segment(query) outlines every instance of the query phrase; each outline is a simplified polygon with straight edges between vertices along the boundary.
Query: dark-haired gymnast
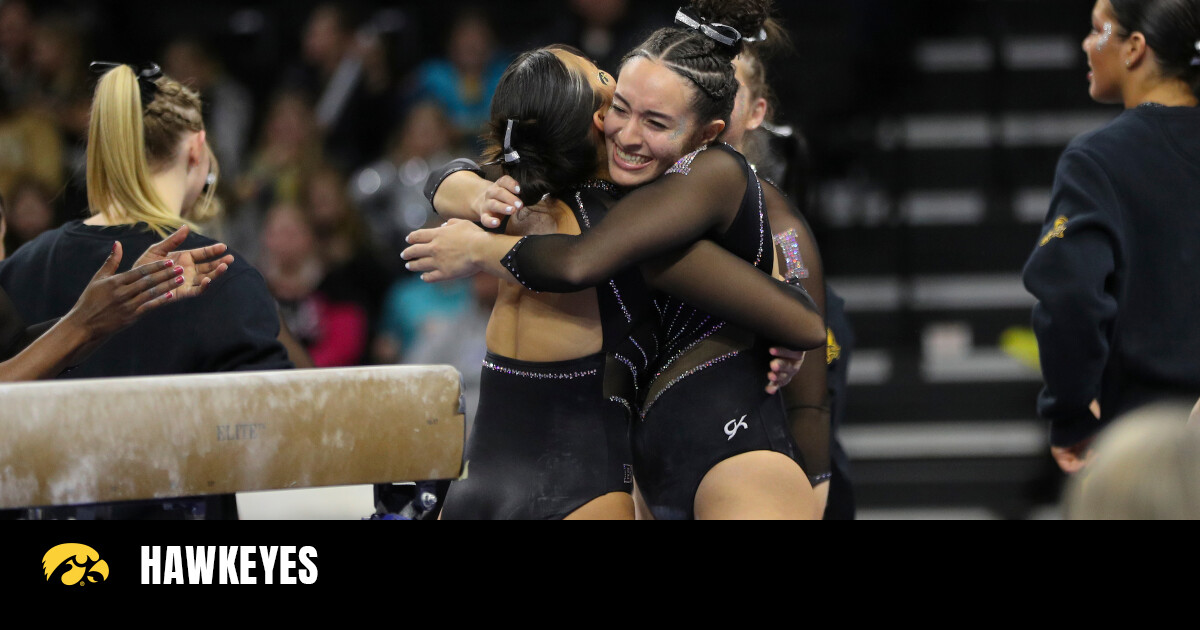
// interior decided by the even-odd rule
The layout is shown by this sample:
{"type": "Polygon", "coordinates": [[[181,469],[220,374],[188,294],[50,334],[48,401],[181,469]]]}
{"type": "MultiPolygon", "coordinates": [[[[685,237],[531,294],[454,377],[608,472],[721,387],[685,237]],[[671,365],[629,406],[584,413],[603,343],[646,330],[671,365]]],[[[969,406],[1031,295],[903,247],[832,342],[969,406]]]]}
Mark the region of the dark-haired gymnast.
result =
{"type": "MultiPolygon", "coordinates": [[[[552,235],[519,238],[487,234],[465,222],[412,234],[406,256],[432,281],[483,271],[518,281],[533,290],[572,291],[597,284],[623,268],[708,237],[767,275],[777,266],[770,225],[778,216],[784,230],[795,220],[779,193],[763,189],[743,157],[725,144],[712,144],[725,128],[738,88],[731,61],[740,49],[737,33],[681,10],[681,28],[662,29],[628,55],[622,67],[612,108],[603,119],[609,174],[618,185],[638,188],[613,207],[606,219],[580,236],[552,235]]],[[[764,394],[759,367],[768,355],[764,339],[725,323],[727,314],[695,299],[685,303],[678,292],[656,299],[662,350],[633,427],[634,466],[646,505],[656,518],[814,518],[817,507],[778,396],[764,394]]],[[[824,324],[814,310],[788,324],[802,339],[799,348],[821,347],[826,340],[824,324]]],[[[735,267],[690,262],[687,268],[693,282],[710,285],[735,267]]],[[[763,316],[762,304],[747,299],[740,310],[763,316]]],[[[766,3],[746,1],[746,5],[766,11],[766,3]]]]}
{"type": "MultiPolygon", "coordinates": [[[[504,282],[488,326],[488,356],[484,366],[479,410],[467,448],[466,478],[452,484],[441,518],[633,518],[632,469],[628,435],[631,416],[659,347],[649,296],[638,271],[617,274],[601,288],[563,294],[537,293],[504,282]]],[[[491,154],[507,173],[523,180],[525,202],[504,227],[511,234],[550,233],[578,234],[603,219],[616,188],[595,177],[606,175],[600,126],[593,121],[610,107],[614,81],[570,48],[553,47],[524,53],[506,71],[492,102],[491,154]],[[551,198],[535,205],[547,193],[551,198]]],[[[806,296],[780,284],[711,243],[701,243],[682,257],[740,269],[722,284],[677,279],[689,272],[646,269],[646,278],[656,287],[675,289],[698,300],[713,300],[732,310],[745,296],[736,295],[738,288],[768,308],[776,330],[784,331],[796,317],[813,316],[806,296]]],[[[441,212],[450,211],[457,185],[437,186],[462,163],[432,177],[429,195],[441,212]]],[[[779,361],[782,380],[791,374],[779,361]]]]}

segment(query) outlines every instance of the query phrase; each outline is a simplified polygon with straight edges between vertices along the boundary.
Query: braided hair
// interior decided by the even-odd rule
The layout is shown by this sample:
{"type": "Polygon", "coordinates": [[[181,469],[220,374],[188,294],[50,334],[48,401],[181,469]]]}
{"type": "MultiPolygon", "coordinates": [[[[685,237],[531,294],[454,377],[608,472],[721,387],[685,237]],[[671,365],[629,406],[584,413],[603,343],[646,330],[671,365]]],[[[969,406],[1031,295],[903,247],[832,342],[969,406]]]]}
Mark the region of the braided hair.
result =
{"type": "Polygon", "coordinates": [[[765,62],[775,55],[792,51],[790,37],[780,21],[773,16],[773,2],[769,0],[691,0],[689,6],[697,13],[712,22],[729,25],[742,33],[745,37],[740,59],[743,63],[746,85],[752,99],[763,98],[768,102],[770,110],[774,108],[774,96],[766,78],[765,62]]]}
{"type": "MultiPolygon", "coordinates": [[[[127,220],[144,223],[163,237],[181,222],[177,209],[168,208],[151,183],[151,175],[176,157],[184,133],[204,131],[200,98],[197,93],[165,75],[152,79],[138,76],[131,66],[114,64],[102,76],[96,87],[91,111],[87,149],[87,187],[90,210],[93,214],[104,214],[114,221],[120,218],[110,213],[121,207],[127,220]]],[[[215,180],[190,212],[191,219],[202,221],[212,217],[220,206],[214,200],[215,180]]],[[[219,168],[210,151],[209,157],[214,179],[219,168]]]]}
{"type": "Polygon", "coordinates": [[[666,27],[654,32],[648,39],[625,56],[621,63],[622,67],[635,58],[644,58],[661,64],[685,79],[696,88],[691,107],[701,121],[718,120],[728,121],[733,110],[738,87],[733,60],[741,51],[741,42],[735,42],[732,46],[721,43],[696,30],[673,27],[666,27]]]}

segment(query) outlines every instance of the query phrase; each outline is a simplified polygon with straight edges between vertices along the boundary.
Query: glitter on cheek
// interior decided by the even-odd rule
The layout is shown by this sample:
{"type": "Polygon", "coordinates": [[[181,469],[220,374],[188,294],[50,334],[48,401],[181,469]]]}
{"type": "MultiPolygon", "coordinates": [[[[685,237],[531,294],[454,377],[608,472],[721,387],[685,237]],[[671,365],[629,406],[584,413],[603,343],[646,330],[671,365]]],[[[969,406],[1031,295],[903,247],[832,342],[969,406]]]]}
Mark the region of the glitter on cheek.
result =
{"type": "Polygon", "coordinates": [[[1102,33],[1096,43],[1095,48],[1095,52],[1102,52],[1111,39],[1113,32],[1113,26],[1111,22],[1105,22],[1102,33]]]}
{"type": "Polygon", "coordinates": [[[671,141],[676,141],[687,131],[687,127],[686,123],[683,123],[674,131],[667,137],[671,141]]]}

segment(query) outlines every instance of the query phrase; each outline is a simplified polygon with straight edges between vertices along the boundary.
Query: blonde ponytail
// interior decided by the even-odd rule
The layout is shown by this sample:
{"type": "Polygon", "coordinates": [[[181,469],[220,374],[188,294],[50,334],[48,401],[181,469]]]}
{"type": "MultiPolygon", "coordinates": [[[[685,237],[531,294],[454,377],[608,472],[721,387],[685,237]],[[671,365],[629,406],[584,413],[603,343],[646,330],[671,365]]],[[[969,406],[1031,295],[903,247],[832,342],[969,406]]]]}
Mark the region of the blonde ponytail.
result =
{"type": "MultiPolygon", "coordinates": [[[[143,107],[141,86],[131,67],[120,65],[105,73],[97,84],[92,106],[87,149],[87,188],[90,210],[93,215],[103,215],[111,224],[143,222],[162,237],[185,222],[194,228],[194,224],[180,216],[180,210],[169,208],[153,185],[150,161],[161,163],[173,157],[179,140],[185,131],[203,131],[198,95],[165,76],[156,80],[157,92],[149,106],[143,107]]],[[[197,202],[197,208],[212,206],[212,190],[197,202]]]]}

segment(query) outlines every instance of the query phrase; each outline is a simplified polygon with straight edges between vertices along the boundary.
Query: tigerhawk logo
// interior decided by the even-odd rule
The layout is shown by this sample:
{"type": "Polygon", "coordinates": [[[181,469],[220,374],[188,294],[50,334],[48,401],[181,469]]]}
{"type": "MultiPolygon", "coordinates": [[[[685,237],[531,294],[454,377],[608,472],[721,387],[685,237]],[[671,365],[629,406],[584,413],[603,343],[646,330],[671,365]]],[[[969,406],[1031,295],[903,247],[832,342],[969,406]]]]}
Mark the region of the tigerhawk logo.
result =
{"type": "Polygon", "coordinates": [[[831,328],[827,328],[827,346],[826,359],[827,365],[831,364],[839,358],[840,358],[842,349],[837,340],[831,328]]]}
{"type": "Polygon", "coordinates": [[[51,548],[43,557],[43,568],[47,582],[53,576],[61,572],[61,582],[65,585],[83,585],[105,581],[109,575],[109,567],[96,551],[89,546],[77,543],[64,543],[51,548]]]}
{"type": "Polygon", "coordinates": [[[1040,246],[1043,247],[1050,243],[1054,238],[1063,239],[1065,236],[1065,231],[1069,221],[1067,217],[1061,216],[1056,219],[1053,227],[1043,238],[1040,242],[1040,246]]]}

